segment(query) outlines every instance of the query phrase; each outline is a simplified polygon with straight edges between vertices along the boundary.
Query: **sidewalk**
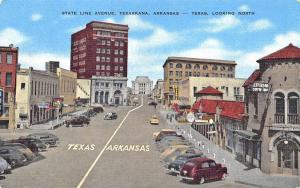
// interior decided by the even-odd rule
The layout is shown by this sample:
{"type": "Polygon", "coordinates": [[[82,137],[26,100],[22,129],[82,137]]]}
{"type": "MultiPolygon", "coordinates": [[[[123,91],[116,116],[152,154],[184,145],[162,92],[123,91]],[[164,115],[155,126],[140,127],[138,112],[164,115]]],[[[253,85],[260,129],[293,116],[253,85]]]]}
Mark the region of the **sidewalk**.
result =
{"type": "Polygon", "coordinates": [[[32,125],[28,128],[30,129],[37,130],[50,130],[55,129],[63,125],[65,121],[64,119],[60,119],[56,120],[52,120],[48,122],[42,124],[38,124],[32,125]]]}
{"type": "MultiPolygon", "coordinates": [[[[259,168],[254,168],[250,169],[241,163],[235,160],[234,154],[220,148],[216,145],[212,143],[205,137],[195,130],[186,125],[187,123],[178,123],[173,117],[173,121],[165,120],[170,128],[177,129],[181,130],[185,138],[186,138],[196,145],[197,147],[203,151],[206,156],[213,159],[218,163],[224,164],[228,169],[229,176],[226,181],[229,181],[247,185],[251,187],[259,187],[270,188],[277,187],[294,188],[300,186],[300,177],[294,176],[288,176],[270,175],[262,173],[259,168]]],[[[166,118],[167,113],[172,112],[170,111],[161,110],[160,112],[163,118],[167,119],[166,118]]]]}

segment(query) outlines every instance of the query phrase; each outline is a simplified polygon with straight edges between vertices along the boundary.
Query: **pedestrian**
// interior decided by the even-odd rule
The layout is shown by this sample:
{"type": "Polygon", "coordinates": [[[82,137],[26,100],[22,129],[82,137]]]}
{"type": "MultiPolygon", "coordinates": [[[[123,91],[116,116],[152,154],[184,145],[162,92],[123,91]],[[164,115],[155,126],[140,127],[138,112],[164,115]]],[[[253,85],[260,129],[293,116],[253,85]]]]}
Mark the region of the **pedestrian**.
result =
{"type": "Polygon", "coordinates": [[[155,109],[156,109],[157,104],[154,105],[155,109]]]}

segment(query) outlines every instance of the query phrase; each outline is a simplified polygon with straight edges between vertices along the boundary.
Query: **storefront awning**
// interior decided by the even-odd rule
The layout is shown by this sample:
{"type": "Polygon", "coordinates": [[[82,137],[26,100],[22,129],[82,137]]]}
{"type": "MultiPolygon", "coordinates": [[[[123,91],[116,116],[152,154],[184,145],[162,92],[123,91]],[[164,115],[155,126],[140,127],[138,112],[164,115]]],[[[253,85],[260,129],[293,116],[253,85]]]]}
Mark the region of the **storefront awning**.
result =
{"type": "Polygon", "coordinates": [[[233,131],[236,132],[234,133],[241,137],[248,140],[257,140],[258,142],[259,138],[258,134],[255,133],[251,131],[247,130],[237,130],[233,131]]]}

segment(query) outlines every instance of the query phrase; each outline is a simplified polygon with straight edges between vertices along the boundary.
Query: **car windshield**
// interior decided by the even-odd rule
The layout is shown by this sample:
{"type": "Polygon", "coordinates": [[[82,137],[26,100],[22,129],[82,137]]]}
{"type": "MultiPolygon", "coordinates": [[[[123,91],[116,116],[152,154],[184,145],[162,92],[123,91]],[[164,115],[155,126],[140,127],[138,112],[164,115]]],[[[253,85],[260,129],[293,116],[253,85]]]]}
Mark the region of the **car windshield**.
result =
{"type": "Polygon", "coordinates": [[[187,162],[186,164],[185,162],[185,165],[193,167],[191,166],[195,166],[195,163],[191,162],[187,162]]]}

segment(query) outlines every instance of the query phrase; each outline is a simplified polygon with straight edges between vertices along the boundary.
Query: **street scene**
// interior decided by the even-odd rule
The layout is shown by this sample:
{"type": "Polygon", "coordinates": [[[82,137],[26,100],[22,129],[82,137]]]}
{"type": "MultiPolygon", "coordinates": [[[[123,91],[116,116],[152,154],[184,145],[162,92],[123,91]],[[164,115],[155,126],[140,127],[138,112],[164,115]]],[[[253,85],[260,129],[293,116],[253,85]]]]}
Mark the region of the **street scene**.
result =
{"type": "Polygon", "coordinates": [[[48,1],[16,1],[0,0],[0,188],[73,188],[116,187],[130,188],[191,187],[224,188],[228,187],[245,188],[296,188],[300,187],[300,59],[299,0],[288,1],[234,2],[213,0],[200,2],[196,0],[156,0],[144,2],[126,0],[88,1],[76,0],[52,2],[48,1]]]}

